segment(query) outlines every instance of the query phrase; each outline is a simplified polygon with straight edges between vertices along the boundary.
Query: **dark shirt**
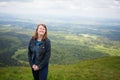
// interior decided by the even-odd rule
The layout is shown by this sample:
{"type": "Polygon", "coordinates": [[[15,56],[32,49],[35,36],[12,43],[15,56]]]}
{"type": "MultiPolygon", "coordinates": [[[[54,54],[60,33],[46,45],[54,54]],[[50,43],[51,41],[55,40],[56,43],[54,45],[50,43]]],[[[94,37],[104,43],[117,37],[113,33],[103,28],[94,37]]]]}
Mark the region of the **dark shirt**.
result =
{"type": "Polygon", "coordinates": [[[39,48],[41,42],[40,41],[36,41],[36,46],[34,48],[34,55],[33,60],[33,64],[37,64],[38,63],[36,57],[37,52],[39,48]]]}

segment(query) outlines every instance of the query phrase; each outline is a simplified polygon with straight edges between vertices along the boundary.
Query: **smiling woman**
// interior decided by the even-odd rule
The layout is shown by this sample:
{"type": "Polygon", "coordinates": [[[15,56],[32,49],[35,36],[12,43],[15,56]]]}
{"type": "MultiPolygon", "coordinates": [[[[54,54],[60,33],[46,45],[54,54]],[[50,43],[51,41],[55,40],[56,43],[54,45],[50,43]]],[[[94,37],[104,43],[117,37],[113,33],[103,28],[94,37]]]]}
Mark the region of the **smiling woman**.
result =
{"type": "Polygon", "coordinates": [[[29,43],[28,50],[28,57],[29,61],[32,71],[34,79],[35,80],[47,80],[48,69],[50,54],[51,56],[51,43],[49,39],[47,37],[47,28],[45,24],[39,24],[36,29],[35,33],[29,43]]]}

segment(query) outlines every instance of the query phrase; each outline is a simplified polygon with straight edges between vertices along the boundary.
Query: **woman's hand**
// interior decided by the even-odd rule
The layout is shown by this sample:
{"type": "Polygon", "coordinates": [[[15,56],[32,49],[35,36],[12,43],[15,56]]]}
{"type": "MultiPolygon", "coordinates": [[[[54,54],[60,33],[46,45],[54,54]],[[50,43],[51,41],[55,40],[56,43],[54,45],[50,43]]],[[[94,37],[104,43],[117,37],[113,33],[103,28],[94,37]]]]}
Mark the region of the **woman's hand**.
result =
{"type": "Polygon", "coordinates": [[[39,67],[38,66],[34,64],[32,67],[34,70],[35,71],[39,70],[39,67]]]}

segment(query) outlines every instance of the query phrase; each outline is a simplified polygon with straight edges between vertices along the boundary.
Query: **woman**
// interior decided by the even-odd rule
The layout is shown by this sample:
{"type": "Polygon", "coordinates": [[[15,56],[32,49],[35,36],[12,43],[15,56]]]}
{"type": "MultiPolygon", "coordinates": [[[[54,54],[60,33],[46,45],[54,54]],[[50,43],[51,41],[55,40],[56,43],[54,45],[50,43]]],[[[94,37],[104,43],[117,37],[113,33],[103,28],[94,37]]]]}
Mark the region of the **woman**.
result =
{"type": "Polygon", "coordinates": [[[30,67],[31,65],[32,72],[34,79],[35,80],[47,80],[48,69],[50,54],[51,56],[51,43],[49,39],[47,37],[47,28],[45,24],[39,24],[37,27],[36,31],[35,32],[35,33],[31,39],[29,43],[28,50],[28,56],[30,67]]]}

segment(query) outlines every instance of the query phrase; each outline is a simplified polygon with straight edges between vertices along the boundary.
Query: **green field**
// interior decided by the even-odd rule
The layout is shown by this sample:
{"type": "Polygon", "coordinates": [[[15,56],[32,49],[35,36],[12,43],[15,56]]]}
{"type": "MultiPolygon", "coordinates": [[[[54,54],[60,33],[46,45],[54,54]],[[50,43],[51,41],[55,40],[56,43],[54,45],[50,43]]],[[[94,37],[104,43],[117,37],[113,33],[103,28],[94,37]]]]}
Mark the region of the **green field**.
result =
{"type": "MultiPolygon", "coordinates": [[[[96,58],[99,58],[107,56],[120,56],[120,50],[119,31],[119,26],[104,26],[90,25],[70,24],[61,24],[53,23],[55,24],[48,25],[48,36],[51,41],[51,47],[52,45],[50,63],[53,64],[70,64],[78,62],[82,60],[88,60],[96,58]],[[115,39],[116,39],[118,40],[114,40],[115,39]]],[[[35,29],[35,24],[34,27],[31,23],[17,22],[11,22],[7,21],[3,23],[5,24],[0,24],[0,45],[3,45],[1,46],[0,47],[0,66],[5,66],[28,65],[27,50],[28,44],[30,39],[33,34],[35,29]]]]}
{"type": "MultiPolygon", "coordinates": [[[[64,65],[52,65],[52,63],[49,67],[49,69],[48,80],[120,80],[120,57],[116,56],[117,57],[108,57],[96,59],[91,60],[87,60],[79,62],[74,64],[64,65]]],[[[10,66],[12,67],[0,67],[0,79],[3,80],[33,80],[33,77],[32,76],[30,67],[24,67],[20,66],[18,67],[14,67],[10,66]]]]}
{"type": "MultiPolygon", "coordinates": [[[[50,38],[51,42],[51,54],[49,70],[48,80],[120,80],[120,63],[120,47],[119,30],[119,26],[114,26],[114,28],[111,26],[103,26],[102,28],[99,26],[84,25],[74,24],[61,24],[63,25],[58,24],[54,24],[52,25],[48,25],[48,37],[50,38]]],[[[32,27],[30,23],[23,23],[15,22],[11,23],[7,22],[6,24],[0,24],[0,53],[0,80],[33,80],[33,79],[30,67],[28,67],[27,49],[29,41],[34,32],[34,27],[33,25],[32,27]]]]}

